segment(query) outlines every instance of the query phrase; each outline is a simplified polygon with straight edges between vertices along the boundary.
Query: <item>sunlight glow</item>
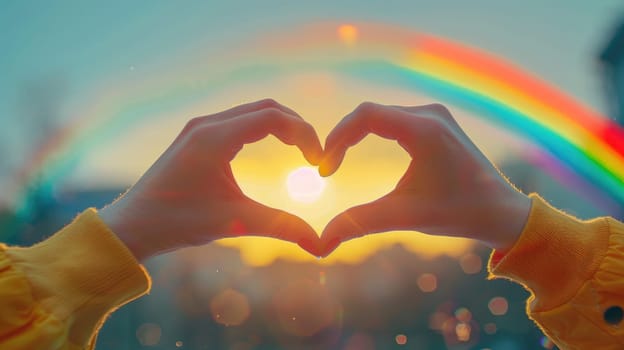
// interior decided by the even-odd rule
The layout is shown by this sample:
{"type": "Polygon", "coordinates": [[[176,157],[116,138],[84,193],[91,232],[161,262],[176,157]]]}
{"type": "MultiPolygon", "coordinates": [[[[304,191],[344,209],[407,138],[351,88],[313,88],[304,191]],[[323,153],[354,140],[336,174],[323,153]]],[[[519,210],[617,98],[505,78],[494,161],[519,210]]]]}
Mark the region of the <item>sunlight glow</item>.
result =
{"type": "MultiPolygon", "coordinates": [[[[397,148],[396,143],[377,137],[369,136],[352,149],[336,173],[324,179],[326,185],[321,196],[314,202],[306,203],[291,199],[286,183],[288,175],[300,167],[309,167],[296,147],[286,147],[276,138],[270,137],[243,148],[231,163],[233,175],[244,194],[262,204],[294,214],[306,221],[320,235],[327,224],[333,217],[351,207],[374,200],[386,194],[394,188],[410,163],[409,155],[397,148]]],[[[217,244],[238,249],[244,262],[252,266],[267,266],[279,260],[315,263],[322,265],[345,264],[360,264],[379,251],[394,248],[399,245],[427,260],[443,255],[459,259],[469,253],[474,245],[473,241],[450,237],[439,237],[407,231],[396,231],[343,242],[329,257],[319,259],[303,250],[296,244],[264,237],[236,237],[220,239],[217,244]]],[[[322,103],[320,107],[316,104],[294,103],[288,99],[286,104],[296,106],[302,104],[303,108],[296,109],[315,124],[325,118],[330,120],[325,129],[319,128],[319,134],[325,134],[337,121],[324,116],[335,114],[339,116],[347,112],[357,101],[346,98],[336,99],[345,106],[334,104],[331,99],[322,103]]],[[[407,96],[405,100],[417,100],[417,97],[407,96]]]]}
{"type": "Polygon", "coordinates": [[[315,168],[311,167],[301,167],[290,172],[286,179],[286,183],[288,194],[293,200],[304,203],[312,203],[319,199],[323,193],[326,183],[325,179],[320,176],[315,168]]]}
{"type": "Polygon", "coordinates": [[[358,29],[354,25],[348,24],[343,24],[338,27],[338,35],[341,40],[346,44],[349,45],[353,45],[356,41],[358,37],[358,29]]]}

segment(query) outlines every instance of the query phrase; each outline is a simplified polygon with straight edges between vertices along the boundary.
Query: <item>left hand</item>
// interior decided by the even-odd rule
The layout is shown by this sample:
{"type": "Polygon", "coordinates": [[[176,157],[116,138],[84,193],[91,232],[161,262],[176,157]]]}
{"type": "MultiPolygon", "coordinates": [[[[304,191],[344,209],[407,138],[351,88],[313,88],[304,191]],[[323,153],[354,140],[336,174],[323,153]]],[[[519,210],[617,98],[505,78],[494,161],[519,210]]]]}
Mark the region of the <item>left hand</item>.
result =
{"type": "Polygon", "coordinates": [[[245,144],[252,143],[272,134],[287,145],[296,145],[311,164],[317,164],[322,154],[322,148],[314,128],[293,111],[272,100],[264,100],[239,106],[223,112],[191,120],[171,145],[142,177],[122,196],[112,204],[100,210],[100,216],[128,247],[140,261],[151,256],[183,247],[201,245],[220,238],[244,235],[255,235],[266,236],[294,242],[315,256],[320,256],[320,242],[313,228],[303,220],[291,214],[261,204],[247,197],[238,186],[233,176],[230,162],[245,144]]]}
{"type": "Polygon", "coordinates": [[[342,242],[369,234],[397,230],[410,230],[435,235],[457,236],[477,240],[491,248],[504,251],[510,249],[521,233],[527,219],[532,201],[512,185],[481,152],[464,132],[448,110],[440,104],[408,107],[379,105],[372,103],[363,103],[336,126],[327,137],[324,156],[319,168],[322,176],[329,176],[338,169],[348,149],[358,143],[370,133],[396,141],[412,158],[408,169],[391,192],[372,202],[353,207],[338,215],[329,222],[322,234],[323,255],[327,255],[342,242]]]}

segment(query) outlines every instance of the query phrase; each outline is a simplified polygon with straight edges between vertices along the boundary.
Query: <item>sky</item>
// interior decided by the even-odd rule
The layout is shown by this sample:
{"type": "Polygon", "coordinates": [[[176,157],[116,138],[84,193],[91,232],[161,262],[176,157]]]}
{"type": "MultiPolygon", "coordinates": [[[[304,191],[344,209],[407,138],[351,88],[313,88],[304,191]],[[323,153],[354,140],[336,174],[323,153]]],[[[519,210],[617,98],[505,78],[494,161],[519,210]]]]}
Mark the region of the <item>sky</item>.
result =
{"type": "MultiPolygon", "coordinates": [[[[264,39],[288,34],[302,26],[318,23],[383,23],[444,37],[504,57],[557,87],[592,108],[606,113],[596,56],[624,10],[621,0],[588,1],[578,0],[504,2],[492,0],[460,1],[261,1],[109,1],[99,4],[71,1],[44,2],[5,0],[0,7],[0,152],[0,184],[9,189],[25,163],[37,153],[48,131],[68,125],[81,137],[62,152],[81,149],[58,181],[63,188],[123,187],[132,184],[162,152],[191,117],[213,113],[241,103],[270,96],[296,110],[315,126],[322,141],[336,122],[365,99],[390,104],[424,104],[433,102],[429,96],[397,87],[366,84],[330,74],[322,69],[308,69],[263,78],[226,73],[254,60],[264,39]]],[[[338,211],[378,197],[391,189],[410,159],[392,143],[372,137],[350,153],[340,171],[330,179],[321,200],[313,204],[296,203],[285,192],[285,180],[291,170],[306,164],[298,152],[269,139],[245,148],[233,163],[235,176],[246,193],[267,204],[299,214],[319,230],[338,211]]],[[[458,120],[484,152],[495,162],[512,158],[517,150],[526,147],[526,142],[462,110],[453,110],[458,120]]]]}
{"type": "MultiPolygon", "coordinates": [[[[260,33],[280,32],[299,25],[325,21],[349,22],[368,21],[394,24],[446,37],[505,57],[554,84],[579,100],[599,110],[605,110],[594,57],[624,8],[620,1],[525,1],[521,2],[477,1],[342,1],[337,3],[328,1],[302,2],[281,1],[247,2],[187,1],[182,4],[163,1],[112,1],[96,5],[75,1],[61,1],[51,4],[5,0],[0,15],[0,65],[2,72],[0,83],[0,121],[4,125],[2,143],[4,165],[1,175],[6,177],[37,145],[37,138],[47,125],[62,125],[91,116],[81,114],[86,108],[102,102],[101,92],[113,89],[118,82],[137,81],[181,70],[197,55],[204,55],[206,68],[227,56],[228,50],[238,50],[260,33]]],[[[264,95],[253,90],[237,87],[231,103],[242,102],[264,95]]],[[[113,177],[123,183],[140,173],[141,162],[134,170],[113,177]]],[[[224,104],[215,103],[202,106],[204,115],[219,110],[224,104]]],[[[376,100],[383,101],[390,93],[375,91],[376,100]]],[[[272,88],[276,96],[286,95],[284,89],[272,88]]],[[[176,127],[192,115],[177,117],[176,127]]],[[[343,109],[331,116],[336,121],[343,109]]],[[[106,178],[94,182],[106,182],[106,178]]]]}

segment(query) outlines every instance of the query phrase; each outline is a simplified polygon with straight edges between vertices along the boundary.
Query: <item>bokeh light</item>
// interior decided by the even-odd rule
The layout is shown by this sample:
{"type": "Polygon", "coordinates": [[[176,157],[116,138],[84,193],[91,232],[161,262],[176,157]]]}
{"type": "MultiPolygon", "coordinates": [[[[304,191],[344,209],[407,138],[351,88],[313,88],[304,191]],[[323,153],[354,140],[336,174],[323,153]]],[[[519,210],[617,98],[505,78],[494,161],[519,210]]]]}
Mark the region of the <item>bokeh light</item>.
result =
{"type": "Polygon", "coordinates": [[[481,257],[473,253],[468,253],[464,255],[459,259],[460,265],[465,274],[477,274],[481,272],[483,263],[481,257]]]}
{"type": "Polygon", "coordinates": [[[136,336],[139,342],[143,346],[154,346],[159,344],[161,337],[162,333],[162,329],[158,324],[150,323],[144,323],[138,328],[136,332],[136,336]]]}
{"type": "Polygon", "coordinates": [[[461,322],[462,322],[466,323],[471,321],[472,319],[472,313],[467,308],[463,307],[459,308],[455,311],[455,317],[461,322]]]}
{"type": "Polygon", "coordinates": [[[337,30],[339,38],[346,44],[349,45],[353,45],[355,44],[358,37],[358,30],[356,26],[351,24],[343,24],[339,26],[337,30]]]}
{"type": "Polygon", "coordinates": [[[455,327],[455,331],[457,338],[460,342],[466,342],[470,341],[471,333],[471,329],[470,324],[463,322],[459,322],[455,327]]]}
{"type": "Polygon", "coordinates": [[[487,323],[483,326],[485,334],[491,335],[495,334],[497,331],[497,327],[495,323],[487,323]]]}
{"type": "Polygon", "coordinates": [[[496,316],[501,316],[506,314],[508,310],[509,306],[506,298],[502,297],[494,297],[489,301],[488,306],[489,309],[492,314],[496,316]]]}
{"type": "Polygon", "coordinates": [[[423,292],[425,293],[429,293],[434,292],[437,288],[437,279],[436,275],[429,273],[425,273],[420,276],[419,277],[417,281],[419,289],[423,292]]]}
{"type": "Polygon", "coordinates": [[[407,336],[403,334],[399,334],[395,336],[395,342],[399,345],[403,345],[407,344],[408,340],[407,336]]]}
{"type": "Polygon", "coordinates": [[[233,289],[229,288],[222,291],[211,300],[210,305],[210,309],[213,319],[218,323],[227,326],[237,326],[242,324],[247,320],[251,313],[249,303],[247,297],[243,294],[233,289]]]}

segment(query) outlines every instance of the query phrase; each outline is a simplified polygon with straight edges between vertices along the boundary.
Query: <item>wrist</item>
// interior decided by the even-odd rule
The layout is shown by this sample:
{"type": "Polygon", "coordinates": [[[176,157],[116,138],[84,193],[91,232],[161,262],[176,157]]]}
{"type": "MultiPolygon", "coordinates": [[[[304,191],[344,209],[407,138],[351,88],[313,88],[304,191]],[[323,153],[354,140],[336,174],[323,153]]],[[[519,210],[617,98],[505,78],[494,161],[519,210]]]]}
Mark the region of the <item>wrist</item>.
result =
{"type": "Polygon", "coordinates": [[[149,248],[141,238],[141,230],[135,228],[130,224],[131,220],[129,220],[121,207],[124,204],[120,201],[117,201],[97,211],[100,218],[128,249],[135,257],[140,262],[142,262],[154,254],[150,252],[149,248]]]}
{"type": "Polygon", "coordinates": [[[505,252],[510,250],[518,240],[524,230],[528,219],[532,204],[532,199],[522,193],[518,192],[509,198],[506,198],[498,201],[488,215],[490,222],[484,230],[485,234],[482,240],[483,243],[491,248],[501,252],[505,252]]]}

